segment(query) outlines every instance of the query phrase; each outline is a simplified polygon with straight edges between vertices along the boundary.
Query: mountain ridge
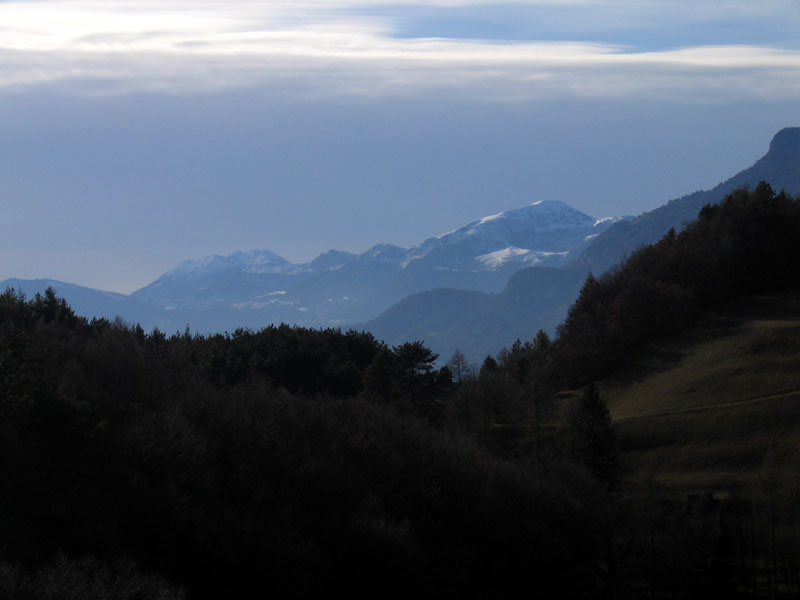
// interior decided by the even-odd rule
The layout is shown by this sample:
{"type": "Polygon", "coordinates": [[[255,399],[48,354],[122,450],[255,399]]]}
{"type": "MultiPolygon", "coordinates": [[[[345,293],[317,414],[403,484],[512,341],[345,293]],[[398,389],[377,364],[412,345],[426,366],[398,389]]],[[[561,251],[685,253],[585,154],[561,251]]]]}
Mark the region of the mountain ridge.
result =
{"type": "Polygon", "coordinates": [[[701,208],[707,204],[716,205],[729,193],[740,187],[755,187],[763,179],[777,189],[785,189],[792,194],[800,194],[800,128],[784,128],[773,137],[767,153],[753,165],[707,191],[700,191],[672,200],[658,208],[631,219],[618,220],[594,238],[593,242],[562,270],[574,272],[574,278],[564,278],[563,288],[541,287],[535,276],[525,280],[526,268],[514,274],[509,281],[521,289],[517,301],[506,291],[501,292],[505,304],[496,308],[497,313],[492,317],[496,323],[504,323],[503,327],[489,333],[483,323],[488,317],[482,306],[465,300],[460,314],[450,305],[446,311],[437,311],[430,300],[417,314],[408,311],[408,304],[401,310],[391,309],[363,325],[377,335],[385,335],[394,345],[412,340],[420,333],[419,322],[463,323],[468,334],[448,336],[451,346],[446,349],[437,333],[429,341],[439,353],[451,353],[457,348],[475,360],[487,354],[494,354],[502,346],[510,346],[517,337],[531,337],[539,327],[552,334],[556,325],[566,316],[571,303],[576,299],[580,281],[589,271],[599,275],[616,265],[640,247],[657,241],[672,228],[678,231],[687,223],[697,218],[701,208]],[[505,336],[504,340],[496,339],[497,335],[505,336]],[[541,300],[549,297],[550,304],[541,300]]]}
{"type": "Polygon", "coordinates": [[[694,219],[705,204],[718,204],[727,194],[740,187],[754,187],[762,180],[767,182],[778,191],[783,189],[792,194],[800,194],[800,127],[786,127],[777,132],[772,139],[766,154],[749,167],[737,173],[709,190],[700,190],[672,200],[651,211],[646,212],[630,220],[619,221],[600,234],[589,247],[568,266],[600,274],[621,261],[627,255],[641,246],[655,242],[671,228],[681,231],[686,223],[694,219]]]}
{"type": "MultiPolygon", "coordinates": [[[[182,331],[187,325],[197,332],[231,331],[241,327],[259,328],[272,323],[285,322],[305,326],[345,326],[375,318],[386,309],[411,294],[442,288],[469,289],[484,293],[501,293],[513,273],[530,265],[560,266],[588,245],[598,232],[608,228],[617,218],[594,218],[558,200],[543,200],[476,219],[456,229],[425,240],[410,249],[381,242],[360,253],[330,250],[305,263],[294,263],[267,249],[254,249],[184,261],[128,296],[120,294],[112,304],[107,301],[104,291],[59,282],[53,287],[83,314],[111,319],[120,314],[125,320],[168,331],[182,331]]],[[[31,294],[44,293],[44,282],[15,279],[3,283],[31,294]]]]}
{"type": "Polygon", "coordinates": [[[203,328],[232,324],[231,309],[242,326],[262,326],[271,322],[284,321],[306,326],[341,326],[369,320],[408,295],[436,288],[472,289],[484,292],[500,292],[513,272],[530,265],[560,265],[586,247],[597,233],[609,227],[617,218],[596,219],[560,201],[544,200],[474,220],[455,230],[430,238],[409,249],[381,242],[358,254],[331,250],[306,263],[292,263],[268,250],[254,250],[222,256],[215,255],[195,261],[185,261],[150,284],[132,293],[131,298],[165,311],[182,311],[183,317],[203,328]]]}

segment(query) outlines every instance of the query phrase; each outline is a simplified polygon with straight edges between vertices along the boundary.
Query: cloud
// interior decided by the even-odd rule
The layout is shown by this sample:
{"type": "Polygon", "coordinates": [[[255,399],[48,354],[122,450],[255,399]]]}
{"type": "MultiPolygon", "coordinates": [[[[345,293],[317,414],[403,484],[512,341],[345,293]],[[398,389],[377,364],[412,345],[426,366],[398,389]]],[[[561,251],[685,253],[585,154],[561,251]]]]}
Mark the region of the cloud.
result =
{"type": "MultiPolygon", "coordinates": [[[[366,8],[391,7],[394,15],[402,15],[404,1],[372,2],[302,0],[291,3],[210,2],[179,0],[168,2],[99,2],[91,0],[55,2],[44,1],[0,3],[0,90],[8,91],[47,85],[84,93],[119,93],[145,91],[180,94],[252,87],[266,93],[305,97],[358,97],[411,96],[435,93],[467,95],[486,100],[509,101],[570,96],[587,97],[657,96],[709,101],[740,98],[800,98],[800,62],[800,51],[750,45],[698,46],[650,52],[606,43],[549,41],[545,42],[498,42],[493,40],[396,37],[393,16],[372,16],[366,8]]],[[[602,4],[607,15],[646,14],[675,10],[686,2],[641,2],[621,0],[602,4]]],[[[750,3],[731,1],[723,3],[729,14],[749,15],[750,3]]],[[[484,6],[492,2],[436,1],[442,7],[484,6]]],[[[572,6],[599,7],[598,1],[576,0],[572,6]]],[[[767,12],[786,4],[777,0],[763,4],[767,12]]],[[[548,0],[527,5],[549,6],[548,0]]]]}

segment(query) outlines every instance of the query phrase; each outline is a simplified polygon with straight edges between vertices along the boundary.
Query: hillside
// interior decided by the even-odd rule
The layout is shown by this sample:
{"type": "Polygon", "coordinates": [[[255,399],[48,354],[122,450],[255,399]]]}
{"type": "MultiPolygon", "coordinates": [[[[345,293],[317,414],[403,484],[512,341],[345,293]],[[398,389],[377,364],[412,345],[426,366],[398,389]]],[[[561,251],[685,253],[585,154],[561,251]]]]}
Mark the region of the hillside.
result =
{"type": "Polygon", "coordinates": [[[800,202],[784,193],[776,194],[768,184],[762,182],[753,190],[735,190],[720,205],[708,205],[701,210],[699,217],[677,235],[673,229],[657,243],[637,250],[622,264],[598,278],[589,275],[559,331],[554,363],[563,382],[582,383],[602,378],[619,368],[645,344],[662,336],[676,333],[690,327],[703,311],[720,303],[753,294],[795,289],[797,285],[796,269],[800,259],[800,202]]]}
{"type": "Polygon", "coordinates": [[[786,478],[800,462],[797,443],[800,438],[800,292],[796,292],[750,297],[727,304],[708,313],[696,327],[675,338],[648,347],[637,360],[604,382],[601,388],[610,409],[621,441],[622,459],[628,480],[633,483],[652,478],[675,489],[677,494],[698,491],[724,491],[729,493],[759,487],[765,474],[776,468],[786,478]]]}
{"type": "Polygon", "coordinates": [[[741,187],[754,187],[761,181],[767,182],[777,191],[785,190],[789,194],[800,194],[800,126],[781,129],[773,138],[767,153],[750,167],[740,172],[709,190],[695,192],[677,199],[633,219],[619,221],[598,236],[594,241],[570,266],[601,274],[641,246],[656,242],[671,228],[681,231],[685,224],[694,220],[703,206],[707,204],[717,204],[728,194],[741,187]]]}
{"type": "Polygon", "coordinates": [[[518,339],[529,341],[540,328],[552,334],[566,314],[566,307],[579,291],[583,277],[582,273],[570,270],[541,267],[529,267],[513,274],[501,293],[487,294],[470,290],[439,289],[410,296],[390,308],[375,319],[357,327],[366,329],[389,344],[394,345],[420,338],[445,360],[456,348],[465,354],[471,363],[480,363],[487,354],[495,354],[518,339]]]}

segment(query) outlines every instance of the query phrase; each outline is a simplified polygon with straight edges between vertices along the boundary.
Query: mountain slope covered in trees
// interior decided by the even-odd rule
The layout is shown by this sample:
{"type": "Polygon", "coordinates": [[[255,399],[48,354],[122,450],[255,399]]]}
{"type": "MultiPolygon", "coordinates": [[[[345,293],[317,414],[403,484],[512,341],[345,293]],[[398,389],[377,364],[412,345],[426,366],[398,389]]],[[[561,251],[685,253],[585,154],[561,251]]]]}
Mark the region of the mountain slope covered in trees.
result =
{"type": "Polygon", "coordinates": [[[671,201],[664,205],[630,220],[619,221],[596,238],[591,245],[572,264],[573,268],[592,271],[596,274],[601,274],[618,263],[641,246],[657,242],[671,227],[678,231],[695,219],[700,209],[707,204],[717,204],[728,194],[740,187],[754,187],[761,181],[767,182],[777,191],[784,190],[791,194],[800,194],[800,127],[789,127],[781,130],[772,139],[767,154],[751,166],[709,190],[696,192],[671,201]]]}
{"type": "Polygon", "coordinates": [[[698,218],[677,235],[673,229],[656,244],[644,247],[632,254],[625,262],[598,278],[589,275],[559,332],[557,362],[565,378],[577,382],[602,376],[618,365],[645,340],[686,328],[702,310],[715,303],[758,292],[792,289],[798,286],[796,266],[800,260],[800,203],[784,192],[777,194],[763,181],[754,190],[734,190],[721,204],[703,206],[698,218]]]}

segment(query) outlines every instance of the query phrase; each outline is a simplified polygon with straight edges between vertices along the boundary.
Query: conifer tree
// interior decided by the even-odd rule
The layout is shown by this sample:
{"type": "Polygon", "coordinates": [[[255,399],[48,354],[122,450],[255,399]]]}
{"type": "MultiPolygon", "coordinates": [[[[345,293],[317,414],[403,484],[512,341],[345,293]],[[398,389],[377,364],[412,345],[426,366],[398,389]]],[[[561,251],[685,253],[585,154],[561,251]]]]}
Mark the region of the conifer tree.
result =
{"type": "Polygon", "coordinates": [[[586,388],[579,402],[570,416],[570,423],[573,434],[573,457],[584,464],[598,479],[608,484],[611,489],[616,485],[618,477],[618,446],[616,436],[612,426],[610,412],[593,381],[586,388]]]}

